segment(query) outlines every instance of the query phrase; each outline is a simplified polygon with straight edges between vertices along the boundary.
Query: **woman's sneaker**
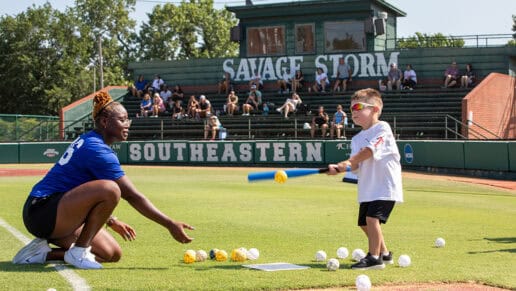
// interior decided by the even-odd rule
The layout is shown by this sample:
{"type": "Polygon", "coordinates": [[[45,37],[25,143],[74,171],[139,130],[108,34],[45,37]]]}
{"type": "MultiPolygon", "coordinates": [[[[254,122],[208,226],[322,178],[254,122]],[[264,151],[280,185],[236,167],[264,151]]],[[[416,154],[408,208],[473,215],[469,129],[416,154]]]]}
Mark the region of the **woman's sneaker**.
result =
{"type": "Polygon", "coordinates": [[[394,263],[393,259],[393,255],[391,251],[389,251],[388,255],[382,255],[382,259],[385,264],[392,264],[394,263]]]}
{"type": "Polygon", "coordinates": [[[46,258],[51,249],[48,245],[47,239],[36,238],[22,248],[18,252],[12,260],[13,264],[42,264],[46,262],[46,258]]]}
{"type": "Polygon", "coordinates": [[[384,264],[381,256],[377,259],[375,259],[372,255],[368,253],[366,257],[362,259],[357,263],[351,266],[351,269],[358,269],[362,270],[373,269],[383,269],[385,268],[385,264],[384,264]]]}
{"type": "Polygon", "coordinates": [[[74,266],[81,269],[101,269],[102,265],[95,261],[95,257],[91,252],[91,246],[86,248],[81,247],[77,247],[73,245],[69,250],[65,252],[64,259],[65,262],[74,266]]]}

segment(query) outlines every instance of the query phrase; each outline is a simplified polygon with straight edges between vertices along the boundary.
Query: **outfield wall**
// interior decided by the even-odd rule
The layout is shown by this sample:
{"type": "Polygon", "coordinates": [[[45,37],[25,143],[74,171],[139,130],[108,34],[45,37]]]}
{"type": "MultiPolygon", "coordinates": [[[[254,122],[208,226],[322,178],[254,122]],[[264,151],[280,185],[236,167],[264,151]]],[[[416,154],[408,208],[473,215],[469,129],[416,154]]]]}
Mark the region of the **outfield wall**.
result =
{"type": "MultiPolygon", "coordinates": [[[[340,161],[346,159],[350,153],[350,141],[321,141],[317,140],[305,141],[282,140],[269,141],[206,142],[199,141],[146,141],[117,143],[112,146],[119,158],[122,164],[188,165],[211,166],[249,166],[316,167],[340,161]]],[[[407,141],[398,141],[402,165],[406,168],[446,169],[457,171],[480,171],[495,172],[499,176],[513,177],[516,173],[516,142],[512,141],[407,141]]],[[[55,163],[66,149],[68,142],[55,142],[53,143],[8,143],[0,144],[0,163],[55,163]]]]}

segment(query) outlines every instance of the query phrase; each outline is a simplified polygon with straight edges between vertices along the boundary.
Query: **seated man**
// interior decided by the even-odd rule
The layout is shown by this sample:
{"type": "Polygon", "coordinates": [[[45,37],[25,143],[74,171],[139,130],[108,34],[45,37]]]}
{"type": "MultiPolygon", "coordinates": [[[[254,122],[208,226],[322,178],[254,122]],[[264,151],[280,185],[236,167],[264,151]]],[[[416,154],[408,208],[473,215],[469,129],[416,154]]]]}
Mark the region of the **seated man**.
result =
{"type": "Polygon", "coordinates": [[[401,83],[403,75],[402,74],[401,70],[398,69],[396,64],[392,63],[390,66],[390,69],[388,73],[387,90],[392,91],[394,87],[397,91],[401,89],[401,83]]]}
{"type": "Polygon", "coordinates": [[[346,64],[344,58],[340,57],[342,58],[339,58],[339,64],[337,68],[337,75],[333,90],[335,92],[340,91],[340,86],[342,86],[342,92],[345,92],[347,88],[348,83],[351,82],[351,69],[347,63],[346,64]]]}
{"type": "Polygon", "coordinates": [[[340,105],[337,105],[337,110],[333,116],[333,119],[331,123],[330,137],[333,138],[335,130],[337,134],[337,139],[344,138],[345,138],[345,136],[341,136],[341,132],[343,132],[345,127],[347,123],[347,119],[346,114],[343,110],[342,105],[338,104],[340,105]]]}
{"type": "Polygon", "coordinates": [[[148,81],[145,80],[143,75],[139,75],[138,79],[135,82],[130,88],[131,89],[131,93],[133,96],[142,97],[148,85],[148,81]]]}
{"type": "Polygon", "coordinates": [[[312,118],[311,129],[311,137],[314,138],[316,128],[320,128],[322,133],[322,138],[326,137],[326,132],[328,128],[328,124],[329,118],[328,114],[324,111],[324,106],[319,106],[319,108],[317,114],[312,118]]]}
{"type": "Polygon", "coordinates": [[[199,102],[198,107],[196,110],[196,114],[197,118],[206,118],[210,116],[211,114],[211,105],[210,101],[208,101],[205,95],[201,95],[199,98],[199,102]]]}

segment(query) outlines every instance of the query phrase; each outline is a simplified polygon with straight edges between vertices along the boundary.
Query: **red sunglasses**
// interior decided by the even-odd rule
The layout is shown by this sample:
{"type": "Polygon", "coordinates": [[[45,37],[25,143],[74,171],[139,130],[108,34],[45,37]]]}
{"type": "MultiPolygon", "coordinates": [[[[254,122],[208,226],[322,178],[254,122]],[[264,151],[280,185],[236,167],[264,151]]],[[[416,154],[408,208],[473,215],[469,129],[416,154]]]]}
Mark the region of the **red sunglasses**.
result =
{"type": "Polygon", "coordinates": [[[349,107],[352,112],[355,111],[360,111],[366,108],[367,107],[375,107],[376,105],[371,104],[367,103],[360,102],[356,103],[349,107]]]}

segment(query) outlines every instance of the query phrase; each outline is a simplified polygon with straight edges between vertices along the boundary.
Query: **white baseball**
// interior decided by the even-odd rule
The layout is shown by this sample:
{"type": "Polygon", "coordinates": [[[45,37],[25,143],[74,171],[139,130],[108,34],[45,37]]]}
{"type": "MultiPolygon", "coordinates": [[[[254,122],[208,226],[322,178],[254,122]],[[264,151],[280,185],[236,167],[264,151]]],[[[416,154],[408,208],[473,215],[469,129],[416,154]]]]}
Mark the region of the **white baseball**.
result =
{"type": "Polygon", "coordinates": [[[340,259],[344,259],[348,257],[349,256],[349,252],[347,248],[345,247],[341,247],[337,249],[337,257],[340,259]]]}
{"type": "Polygon", "coordinates": [[[260,254],[258,249],[254,248],[250,248],[247,252],[247,258],[250,260],[257,260],[259,258],[260,254]]]}
{"type": "Polygon", "coordinates": [[[326,266],[329,271],[335,271],[340,268],[340,264],[338,260],[334,258],[330,258],[332,259],[329,259],[326,266]]]}
{"type": "Polygon", "coordinates": [[[444,247],[446,242],[445,241],[444,239],[439,237],[439,239],[438,237],[435,241],[435,246],[439,248],[440,248],[444,247]]]}
{"type": "Polygon", "coordinates": [[[352,253],[352,259],[357,262],[364,258],[365,258],[366,254],[365,253],[362,249],[354,249],[352,253]]]}
{"type": "Polygon", "coordinates": [[[411,262],[411,258],[407,255],[403,254],[404,255],[400,255],[400,257],[398,259],[398,265],[401,267],[406,267],[410,266],[411,262]]]}
{"type": "Polygon", "coordinates": [[[315,256],[315,260],[318,261],[325,261],[327,257],[326,253],[322,250],[320,250],[316,252],[315,256]]]}
{"type": "Polygon", "coordinates": [[[362,291],[368,291],[370,290],[372,285],[370,280],[368,276],[363,274],[358,276],[357,277],[355,282],[357,290],[362,291]]]}

